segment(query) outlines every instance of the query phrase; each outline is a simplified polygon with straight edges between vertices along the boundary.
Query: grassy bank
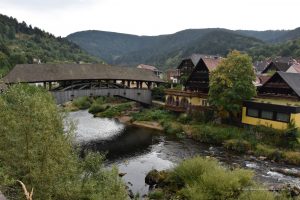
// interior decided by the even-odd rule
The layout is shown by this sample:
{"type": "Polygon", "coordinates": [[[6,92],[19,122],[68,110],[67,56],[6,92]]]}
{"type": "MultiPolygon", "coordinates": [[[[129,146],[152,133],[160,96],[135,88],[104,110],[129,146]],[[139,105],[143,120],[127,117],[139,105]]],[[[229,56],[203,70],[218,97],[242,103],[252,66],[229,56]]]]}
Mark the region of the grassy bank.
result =
{"type": "Polygon", "coordinates": [[[298,132],[292,128],[291,129],[282,131],[260,126],[243,128],[227,125],[213,123],[208,120],[208,116],[191,116],[184,114],[176,114],[161,108],[154,108],[150,109],[145,109],[141,112],[132,115],[132,120],[137,121],[157,121],[163,126],[164,130],[167,134],[175,135],[179,137],[186,135],[198,141],[215,145],[223,145],[226,149],[240,153],[245,153],[258,156],[262,156],[275,161],[298,165],[300,164],[300,147],[298,139],[298,132]]]}
{"type": "Polygon", "coordinates": [[[84,110],[88,109],[88,112],[92,114],[96,117],[103,117],[112,118],[117,117],[123,114],[123,113],[132,109],[134,104],[133,102],[129,102],[123,99],[112,97],[99,97],[95,98],[91,97],[82,97],[75,99],[71,102],[68,102],[68,103],[64,105],[65,110],[69,111],[73,111],[84,110]]]}
{"type": "Polygon", "coordinates": [[[161,171],[159,172],[154,170],[149,173],[146,178],[148,184],[156,185],[155,189],[149,195],[149,199],[182,199],[189,200],[208,199],[217,200],[221,199],[256,200],[263,199],[268,200],[283,199],[288,199],[288,195],[278,194],[280,193],[274,194],[256,183],[253,179],[253,172],[248,170],[238,169],[230,170],[221,166],[215,159],[196,157],[184,161],[170,171],[161,171]]]}

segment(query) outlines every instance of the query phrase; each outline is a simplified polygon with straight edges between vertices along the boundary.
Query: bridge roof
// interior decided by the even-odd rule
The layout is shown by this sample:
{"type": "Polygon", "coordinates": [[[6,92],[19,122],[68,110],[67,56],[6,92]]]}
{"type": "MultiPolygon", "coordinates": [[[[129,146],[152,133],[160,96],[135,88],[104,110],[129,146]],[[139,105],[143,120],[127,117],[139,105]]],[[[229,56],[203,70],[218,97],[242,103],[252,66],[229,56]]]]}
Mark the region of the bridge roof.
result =
{"type": "Polygon", "coordinates": [[[29,83],[49,81],[79,80],[124,80],[143,81],[160,82],[164,82],[152,72],[148,70],[135,68],[123,67],[111,66],[103,64],[18,64],[2,79],[6,83],[28,82],[29,83]]]}

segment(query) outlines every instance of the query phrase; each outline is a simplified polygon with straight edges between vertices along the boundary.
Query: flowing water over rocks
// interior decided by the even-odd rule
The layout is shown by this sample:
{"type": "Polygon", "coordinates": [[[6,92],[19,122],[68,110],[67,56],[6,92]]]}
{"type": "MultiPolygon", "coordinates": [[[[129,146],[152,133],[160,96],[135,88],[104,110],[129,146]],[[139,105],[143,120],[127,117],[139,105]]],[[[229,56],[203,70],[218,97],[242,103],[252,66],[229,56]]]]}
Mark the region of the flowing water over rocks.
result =
{"type": "Polygon", "coordinates": [[[179,162],[184,159],[198,155],[204,156],[208,156],[216,158],[224,165],[232,168],[236,167],[240,167],[253,170],[255,173],[255,179],[269,187],[277,187],[284,184],[288,184],[300,187],[300,181],[299,177],[287,175],[279,172],[291,171],[295,174],[300,174],[300,167],[286,165],[267,161],[263,158],[258,158],[247,155],[239,155],[226,151],[221,147],[210,146],[202,143],[196,142],[190,139],[178,139],[166,136],[161,132],[149,129],[126,126],[114,120],[110,119],[93,118],[93,116],[86,111],[71,112],[68,118],[77,122],[77,141],[81,144],[83,149],[89,149],[94,151],[105,152],[107,157],[106,166],[116,165],[124,176],[122,177],[132,191],[141,195],[147,194],[150,188],[145,183],[145,177],[148,172],[153,169],[161,170],[171,168],[179,162]]]}

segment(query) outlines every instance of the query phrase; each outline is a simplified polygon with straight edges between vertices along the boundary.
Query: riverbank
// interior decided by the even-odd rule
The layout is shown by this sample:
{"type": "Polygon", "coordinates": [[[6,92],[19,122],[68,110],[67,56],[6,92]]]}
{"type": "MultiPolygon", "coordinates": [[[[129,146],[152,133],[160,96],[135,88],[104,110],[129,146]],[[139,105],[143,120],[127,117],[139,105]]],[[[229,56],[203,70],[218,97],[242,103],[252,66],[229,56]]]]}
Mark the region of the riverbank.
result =
{"type": "Polygon", "coordinates": [[[130,125],[163,131],[169,135],[174,135],[178,137],[188,137],[200,142],[215,145],[219,145],[230,151],[233,151],[240,154],[246,154],[255,156],[263,160],[267,159],[276,162],[283,162],[287,164],[300,165],[300,151],[297,132],[291,130],[286,132],[264,127],[259,127],[241,128],[233,126],[209,122],[201,117],[196,118],[185,114],[178,114],[167,111],[160,107],[144,108],[135,103],[129,102],[120,99],[102,98],[94,100],[85,99],[77,100],[71,104],[67,104],[67,108],[70,110],[76,110],[76,107],[80,107],[86,108],[86,104],[90,104],[89,111],[97,117],[103,117],[114,118],[123,123],[130,125]]]}
{"type": "Polygon", "coordinates": [[[195,156],[216,158],[220,164],[228,169],[239,168],[252,169],[255,173],[255,180],[261,183],[267,188],[281,188],[282,185],[288,184],[299,187],[300,185],[298,178],[288,175],[284,175],[283,172],[289,169],[294,173],[299,172],[300,168],[259,159],[251,156],[233,153],[220,146],[208,145],[186,137],[178,139],[172,135],[164,134],[158,134],[162,132],[153,129],[128,126],[123,126],[121,133],[119,127],[123,125],[114,120],[102,118],[95,118],[87,110],[83,111],[73,112],[69,115],[73,120],[78,122],[78,130],[77,137],[80,136],[84,142],[82,148],[98,152],[107,152],[105,166],[117,166],[120,172],[126,176],[121,177],[134,194],[139,194],[140,197],[148,194],[149,190],[144,181],[146,175],[151,169],[164,170],[170,170],[182,161],[195,156]]]}

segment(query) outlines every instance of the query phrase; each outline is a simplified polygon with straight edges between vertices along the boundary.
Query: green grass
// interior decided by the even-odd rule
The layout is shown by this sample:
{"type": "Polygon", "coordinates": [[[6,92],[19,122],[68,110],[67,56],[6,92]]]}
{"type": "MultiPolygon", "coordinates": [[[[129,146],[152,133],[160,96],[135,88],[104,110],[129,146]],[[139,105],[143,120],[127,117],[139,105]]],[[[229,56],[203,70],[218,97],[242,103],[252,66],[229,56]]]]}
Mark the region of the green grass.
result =
{"type": "Polygon", "coordinates": [[[131,109],[132,108],[132,104],[130,103],[121,103],[123,104],[114,105],[104,111],[97,114],[95,115],[98,117],[112,118],[115,117],[120,116],[122,113],[123,112],[131,109]]]}

